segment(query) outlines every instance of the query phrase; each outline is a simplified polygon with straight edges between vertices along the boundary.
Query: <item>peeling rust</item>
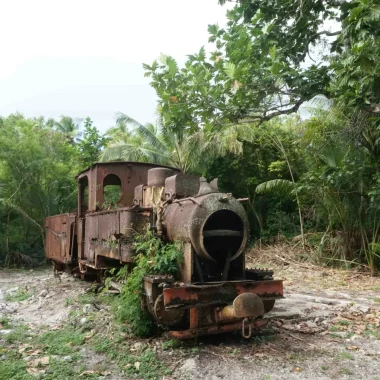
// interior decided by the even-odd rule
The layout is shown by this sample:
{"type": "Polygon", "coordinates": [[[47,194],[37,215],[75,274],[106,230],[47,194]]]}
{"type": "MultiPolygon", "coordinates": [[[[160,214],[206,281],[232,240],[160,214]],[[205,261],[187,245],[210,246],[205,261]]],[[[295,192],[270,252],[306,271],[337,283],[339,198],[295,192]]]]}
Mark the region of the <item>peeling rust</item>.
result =
{"type": "Polygon", "coordinates": [[[279,280],[274,280],[270,281],[245,281],[227,282],[211,285],[198,285],[174,287],[164,290],[164,303],[166,308],[175,308],[186,309],[194,307],[205,307],[229,304],[240,294],[249,293],[255,294],[264,299],[270,300],[283,298],[283,283],[279,280]]]}
{"type": "Polygon", "coordinates": [[[181,241],[183,249],[183,260],[179,267],[179,281],[165,274],[145,277],[142,305],[157,323],[170,327],[172,336],[183,339],[191,338],[202,335],[241,330],[245,336],[250,336],[252,330],[265,324],[266,320],[256,319],[272,309],[276,299],[283,297],[283,281],[273,280],[273,271],[259,269],[245,270],[245,250],[247,246],[249,233],[247,215],[241,203],[245,199],[236,199],[229,193],[218,192],[217,179],[210,183],[204,178],[182,174],[178,169],[149,163],[129,162],[96,163],[78,175],[78,208],[76,213],[64,214],[46,218],[46,257],[53,261],[56,268],[78,268],[83,277],[92,276],[99,279],[105,270],[126,265],[132,269],[135,255],[133,240],[134,234],[143,234],[149,229],[166,242],[181,241]],[[118,189],[111,201],[106,200],[106,186],[113,186],[118,189]]]}

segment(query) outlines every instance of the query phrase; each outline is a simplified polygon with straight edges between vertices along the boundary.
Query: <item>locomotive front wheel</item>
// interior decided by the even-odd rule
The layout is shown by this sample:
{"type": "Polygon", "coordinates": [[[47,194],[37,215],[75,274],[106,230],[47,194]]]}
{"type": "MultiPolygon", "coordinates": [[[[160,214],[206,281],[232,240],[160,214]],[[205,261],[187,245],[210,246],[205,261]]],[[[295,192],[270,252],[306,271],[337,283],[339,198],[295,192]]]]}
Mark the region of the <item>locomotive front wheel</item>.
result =
{"type": "Polygon", "coordinates": [[[164,306],[164,298],[162,293],[157,298],[154,304],[153,313],[154,311],[154,317],[157,322],[166,326],[173,326],[181,323],[186,312],[182,310],[171,309],[173,310],[166,310],[164,306]]]}

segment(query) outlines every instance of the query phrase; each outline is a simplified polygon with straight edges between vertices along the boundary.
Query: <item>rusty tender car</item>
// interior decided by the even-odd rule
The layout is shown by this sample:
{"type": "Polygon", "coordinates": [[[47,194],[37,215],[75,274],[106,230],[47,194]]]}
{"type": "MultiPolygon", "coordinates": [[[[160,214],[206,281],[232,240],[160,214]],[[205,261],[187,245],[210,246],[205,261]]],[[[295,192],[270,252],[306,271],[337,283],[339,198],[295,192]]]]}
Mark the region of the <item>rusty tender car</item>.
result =
{"type": "Polygon", "coordinates": [[[182,174],[178,169],[155,164],[135,162],[96,163],[78,175],[78,212],[46,217],[46,257],[53,261],[56,270],[78,270],[83,276],[100,274],[108,269],[122,265],[133,266],[134,253],[133,238],[135,233],[144,234],[149,226],[159,237],[168,242],[182,241],[184,261],[180,266],[180,282],[167,275],[151,275],[144,278],[144,298],[142,305],[157,323],[169,327],[171,337],[183,339],[204,335],[239,330],[244,337],[250,337],[253,330],[266,324],[267,320],[263,316],[272,309],[276,299],[283,297],[283,283],[279,280],[273,280],[273,271],[255,269],[245,270],[245,251],[248,241],[248,219],[240,200],[227,193],[218,192],[216,181],[209,183],[203,178],[182,174]],[[116,200],[117,208],[105,207],[108,186],[119,188],[120,198],[116,200]]]}

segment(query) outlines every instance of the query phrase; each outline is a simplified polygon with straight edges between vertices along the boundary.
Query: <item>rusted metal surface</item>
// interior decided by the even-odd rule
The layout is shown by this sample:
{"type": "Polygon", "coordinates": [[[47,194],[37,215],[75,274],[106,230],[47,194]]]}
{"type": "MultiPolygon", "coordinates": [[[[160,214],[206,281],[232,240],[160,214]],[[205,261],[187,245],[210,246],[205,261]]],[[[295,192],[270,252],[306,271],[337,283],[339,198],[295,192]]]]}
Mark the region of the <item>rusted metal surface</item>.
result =
{"type": "Polygon", "coordinates": [[[232,198],[222,202],[220,201],[221,193],[209,193],[193,197],[195,199],[180,200],[171,204],[165,209],[164,216],[165,225],[168,238],[172,241],[178,240],[190,242],[198,256],[202,259],[215,262],[225,261],[228,256],[230,261],[235,259],[242,253],[246,246],[248,238],[248,221],[244,208],[236,199],[232,198]]]}
{"type": "Polygon", "coordinates": [[[263,316],[265,313],[264,306],[262,298],[257,295],[258,294],[250,293],[246,292],[241,294],[234,299],[233,303],[234,315],[236,318],[255,317],[263,316]]]}
{"type": "Polygon", "coordinates": [[[77,249],[75,241],[75,228],[76,214],[62,214],[46,218],[45,224],[46,232],[45,249],[48,258],[63,263],[71,263],[75,258],[73,256],[77,249]]]}
{"type": "Polygon", "coordinates": [[[185,198],[191,196],[193,196],[197,194],[199,190],[199,177],[190,175],[178,174],[168,177],[165,181],[165,191],[167,199],[174,199],[185,198]]]}
{"type": "Polygon", "coordinates": [[[86,218],[85,230],[86,232],[84,249],[86,253],[85,259],[89,262],[97,263],[99,256],[123,262],[131,262],[135,253],[133,250],[133,235],[136,233],[144,234],[151,221],[152,214],[150,210],[139,208],[124,208],[122,209],[112,210],[88,214],[86,218]]]}
{"type": "MultiPolygon", "coordinates": [[[[77,176],[78,182],[79,182],[86,177],[88,181],[89,191],[89,198],[88,211],[91,212],[98,211],[102,206],[105,200],[104,199],[103,191],[104,187],[104,180],[110,175],[116,176],[120,179],[122,196],[118,203],[118,207],[127,207],[133,205],[134,193],[135,186],[146,185],[148,181],[148,170],[155,168],[165,168],[171,170],[173,174],[181,172],[178,169],[165,166],[147,163],[133,162],[112,162],[110,163],[99,163],[95,164],[86,170],[82,172],[77,176]]],[[[78,194],[80,198],[80,190],[78,194]]]]}
{"type": "Polygon", "coordinates": [[[209,184],[204,178],[182,174],[178,169],[146,163],[126,162],[97,163],[78,175],[78,208],[76,214],[65,214],[46,218],[46,256],[61,266],[79,267],[82,276],[101,277],[105,270],[126,265],[132,269],[135,254],[133,240],[134,234],[144,234],[149,229],[166,242],[181,241],[183,249],[183,260],[179,267],[179,282],[166,275],[146,276],[143,283],[144,291],[142,305],[157,323],[178,331],[172,331],[170,335],[183,339],[229,331],[241,330],[244,337],[250,337],[253,330],[267,321],[256,319],[272,309],[275,299],[284,297],[282,281],[273,280],[273,272],[259,269],[245,270],[245,253],[248,240],[248,219],[245,211],[239,200],[234,198],[232,194],[219,192],[216,180],[209,184]],[[105,200],[104,189],[107,185],[120,186],[120,199],[105,200]]]}
{"type": "Polygon", "coordinates": [[[149,186],[160,187],[164,187],[166,178],[173,176],[175,173],[172,169],[164,168],[156,167],[158,168],[153,168],[149,170],[148,169],[147,185],[149,186]]]}
{"type": "Polygon", "coordinates": [[[162,289],[169,286],[174,282],[173,276],[163,275],[152,275],[144,277],[144,290],[146,298],[146,306],[148,310],[153,316],[157,323],[167,326],[172,326],[177,324],[181,322],[185,315],[185,311],[179,310],[169,310],[165,308],[164,304],[164,300],[162,292],[162,289]]]}
{"type": "MultiPolygon", "coordinates": [[[[170,331],[169,336],[179,339],[192,339],[201,336],[207,335],[224,333],[236,331],[241,331],[242,327],[242,321],[235,322],[226,324],[220,324],[209,326],[179,331],[170,331]]],[[[262,319],[260,320],[252,321],[252,329],[255,330],[265,326],[269,321],[266,319],[262,319]]]]}
{"type": "Polygon", "coordinates": [[[274,280],[270,281],[232,281],[208,285],[194,285],[177,287],[173,287],[168,289],[164,289],[164,301],[166,308],[177,308],[186,309],[194,307],[205,307],[232,303],[237,296],[244,293],[252,293],[257,295],[264,299],[279,299],[283,297],[283,282],[279,280],[274,280]]]}

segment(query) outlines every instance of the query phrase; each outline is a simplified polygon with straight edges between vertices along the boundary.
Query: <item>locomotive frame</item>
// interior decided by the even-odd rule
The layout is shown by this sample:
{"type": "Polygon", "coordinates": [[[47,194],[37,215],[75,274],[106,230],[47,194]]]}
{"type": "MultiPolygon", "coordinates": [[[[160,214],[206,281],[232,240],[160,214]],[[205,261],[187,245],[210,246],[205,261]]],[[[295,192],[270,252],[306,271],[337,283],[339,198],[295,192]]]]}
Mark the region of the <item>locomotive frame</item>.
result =
{"type": "Polygon", "coordinates": [[[183,339],[229,331],[241,330],[244,337],[249,338],[253,330],[265,325],[268,319],[262,317],[273,308],[275,300],[283,297],[283,283],[279,280],[273,280],[273,271],[255,269],[245,270],[245,252],[249,236],[247,216],[240,200],[227,193],[219,193],[216,180],[209,183],[203,178],[182,174],[179,169],[149,163],[131,162],[112,162],[95,164],[78,174],[78,208],[76,212],[46,217],[46,257],[53,262],[56,270],[79,271],[82,276],[101,276],[106,270],[124,265],[132,267],[134,258],[133,237],[135,233],[143,234],[149,226],[162,239],[169,242],[182,241],[184,259],[180,267],[180,282],[167,275],[149,275],[144,278],[144,293],[142,305],[157,323],[169,327],[171,337],[183,339]],[[120,196],[114,209],[105,204],[105,188],[110,185],[119,186],[120,196]]]}

